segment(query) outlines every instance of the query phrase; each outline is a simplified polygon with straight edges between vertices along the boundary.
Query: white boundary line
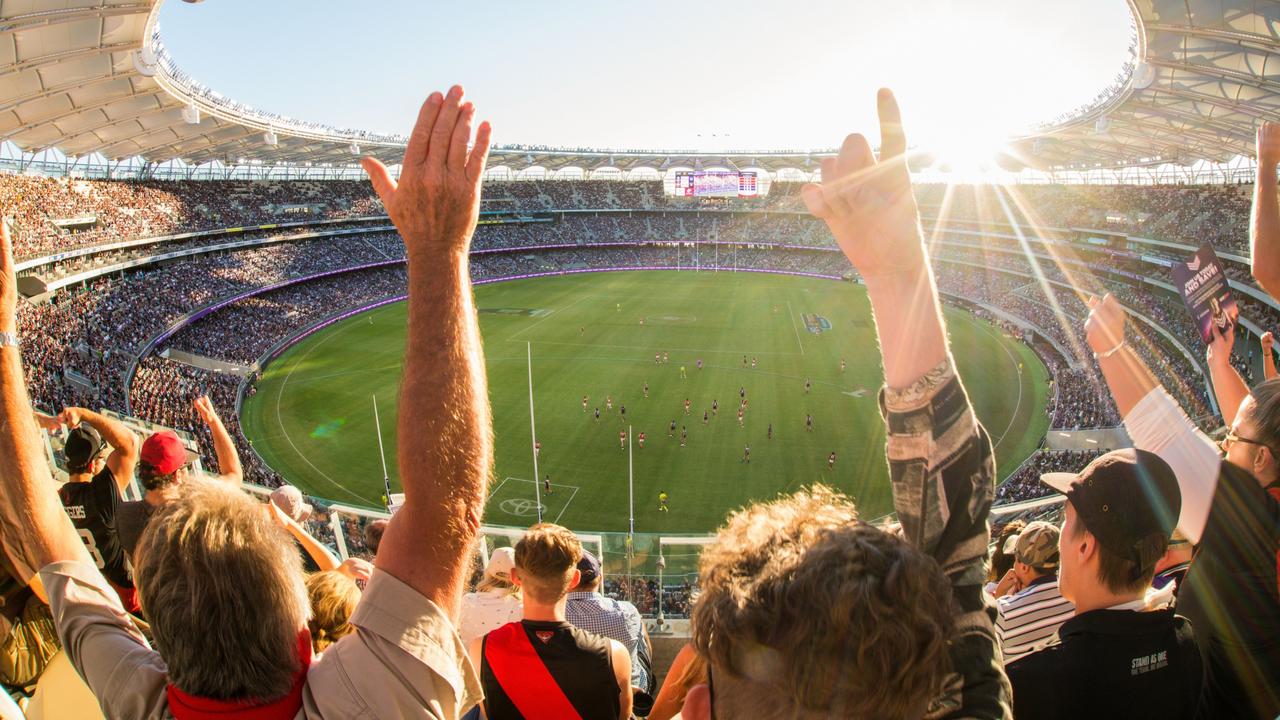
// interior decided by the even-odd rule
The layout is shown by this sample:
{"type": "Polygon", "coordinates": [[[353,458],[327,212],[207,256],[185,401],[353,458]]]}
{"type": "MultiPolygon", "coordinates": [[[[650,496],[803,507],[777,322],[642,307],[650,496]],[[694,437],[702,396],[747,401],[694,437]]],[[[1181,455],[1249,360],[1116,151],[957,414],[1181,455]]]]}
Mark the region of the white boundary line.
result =
{"type": "MultiPolygon", "coordinates": [[[[718,354],[742,354],[792,356],[804,354],[802,353],[775,351],[710,349],[677,347],[663,347],[667,350],[674,351],[700,353],[705,355],[718,354]]],[[[541,344],[561,345],[575,347],[588,347],[639,350],[651,350],[656,346],[652,344],[643,346],[594,343],[581,343],[546,340],[536,340],[541,344]]],[[[509,340],[505,342],[527,342],[524,340],[509,340]]]]}
{"type": "Polygon", "coordinates": [[[587,297],[584,295],[566,305],[559,308],[552,309],[543,317],[531,324],[517,330],[505,339],[512,342],[516,337],[529,331],[552,317],[556,314],[576,305],[587,297]]]}
{"type": "Polygon", "coordinates": [[[804,356],[804,349],[800,337],[796,323],[796,316],[789,300],[787,302],[791,323],[795,332],[797,343],[800,348],[800,354],[804,356]]]}
{"type": "MultiPolygon", "coordinates": [[[[568,488],[572,490],[571,494],[560,511],[552,522],[557,524],[575,497],[577,492],[580,490],[580,486],[558,483],[551,483],[552,488],[557,487],[568,488]]],[[[532,483],[536,485],[536,482],[526,479],[507,476],[503,480],[489,495],[486,499],[486,504],[494,498],[502,487],[509,481],[514,480],[520,482],[532,483]]]]}
{"type": "Polygon", "coordinates": [[[1022,373],[1018,369],[1017,361],[1000,334],[992,331],[990,325],[975,318],[974,322],[979,324],[987,334],[993,336],[998,345],[1003,349],[1010,360],[1017,377],[1018,394],[1016,404],[1009,423],[999,437],[995,441],[992,446],[993,453],[998,448],[1003,440],[1018,418],[1023,396],[1023,380],[1022,373]]]}
{"type": "MultiPolygon", "coordinates": [[[[316,349],[341,333],[341,329],[328,334],[309,348],[303,355],[297,358],[281,383],[277,392],[276,415],[276,420],[286,440],[297,455],[334,487],[362,502],[367,502],[367,499],[356,494],[334,480],[318,467],[314,465],[296,445],[289,434],[283,423],[281,407],[281,402],[284,391],[289,381],[302,362],[316,349]]],[[[355,325],[349,322],[345,327],[349,328],[355,325]]]]}

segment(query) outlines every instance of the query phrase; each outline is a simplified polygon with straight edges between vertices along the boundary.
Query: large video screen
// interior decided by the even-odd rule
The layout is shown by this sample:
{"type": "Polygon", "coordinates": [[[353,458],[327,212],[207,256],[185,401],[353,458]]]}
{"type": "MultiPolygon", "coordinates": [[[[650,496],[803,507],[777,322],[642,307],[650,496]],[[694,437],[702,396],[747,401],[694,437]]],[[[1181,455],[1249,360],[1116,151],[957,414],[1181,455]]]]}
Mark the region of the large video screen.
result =
{"type": "Polygon", "coordinates": [[[724,198],[757,196],[757,178],[755,172],[709,171],[676,171],[674,195],[689,197],[720,197],[724,198]]]}

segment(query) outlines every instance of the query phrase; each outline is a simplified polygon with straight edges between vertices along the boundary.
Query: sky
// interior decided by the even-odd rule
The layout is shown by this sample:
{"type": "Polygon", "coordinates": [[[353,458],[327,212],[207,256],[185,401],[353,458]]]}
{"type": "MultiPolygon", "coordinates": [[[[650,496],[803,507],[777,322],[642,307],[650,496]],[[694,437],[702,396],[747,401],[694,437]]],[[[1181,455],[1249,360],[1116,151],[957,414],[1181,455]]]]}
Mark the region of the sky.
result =
{"type": "Polygon", "coordinates": [[[162,38],[181,68],[227,97],[296,118],[373,131],[407,133],[427,93],[459,82],[494,129],[494,142],[577,147],[722,150],[835,148],[849,131],[876,136],[875,91],[883,85],[896,90],[911,145],[946,153],[975,151],[1089,101],[1112,80],[1128,57],[1132,28],[1125,0],[934,0],[754,2],[750,0],[654,0],[626,3],[605,0],[450,2],[431,0],[217,0],[196,4],[169,0],[160,15],[162,38]]]}

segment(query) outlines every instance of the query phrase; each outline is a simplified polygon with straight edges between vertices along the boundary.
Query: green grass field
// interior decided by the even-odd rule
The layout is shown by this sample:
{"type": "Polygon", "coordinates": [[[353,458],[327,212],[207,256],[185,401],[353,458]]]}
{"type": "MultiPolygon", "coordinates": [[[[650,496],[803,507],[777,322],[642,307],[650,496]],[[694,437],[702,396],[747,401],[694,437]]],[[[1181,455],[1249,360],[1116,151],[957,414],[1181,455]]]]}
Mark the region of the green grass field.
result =
{"type": "MultiPolygon", "coordinates": [[[[893,510],[876,397],[882,378],[866,292],[853,283],[744,273],[623,272],[506,282],[476,289],[485,344],[496,434],[496,471],[484,522],[525,527],[535,521],[526,344],[531,342],[535,409],[541,450],[538,473],[551,476],[553,495],[543,497],[544,517],[582,531],[626,532],[628,525],[628,452],[619,448],[619,430],[629,425],[647,435],[645,448],[633,447],[636,532],[705,533],[717,527],[730,509],[814,482],[826,482],[855,497],[869,519],[893,510]],[[749,401],[743,428],[736,419],[740,387],[749,401]],[[657,512],[658,490],[670,493],[670,513],[657,512]],[[720,412],[704,425],[701,415],[718,399],[720,412]],[[670,352],[670,362],[655,365],[654,351],[670,352]],[[680,447],[679,426],[688,427],[688,446],[680,447]],[[751,447],[751,464],[741,463],[745,444],[751,447]],[[835,470],[827,471],[827,455],[836,451],[835,470]],[[815,418],[812,433],[805,430],[806,412],[815,418]],[[671,419],[677,420],[676,438],[667,437],[671,419]],[[613,412],[604,410],[607,395],[614,399],[613,412]],[[693,403],[690,416],[682,409],[686,397],[693,403]]],[[[377,505],[383,489],[374,417],[375,395],[394,490],[399,488],[395,463],[397,393],[404,345],[405,306],[398,303],[337,324],[301,342],[267,368],[256,395],[246,401],[241,420],[257,451],[280,473],[309,493],[341,503],[377,505]]],[[[991,435],[1003,476],[1034,450],[1046,429],[1046,370],[1029,349],[963,312],[947,311],[954,352],[978,413],[991,435]]]]}

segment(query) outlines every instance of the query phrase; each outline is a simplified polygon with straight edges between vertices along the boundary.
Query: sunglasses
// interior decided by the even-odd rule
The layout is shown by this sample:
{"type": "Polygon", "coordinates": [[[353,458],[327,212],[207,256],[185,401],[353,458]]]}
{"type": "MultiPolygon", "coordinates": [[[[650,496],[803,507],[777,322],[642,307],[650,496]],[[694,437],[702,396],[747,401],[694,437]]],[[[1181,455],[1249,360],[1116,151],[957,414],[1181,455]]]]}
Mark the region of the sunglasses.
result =
{"type": "Polygon", "coordinates": [[[1222,452],[1226,453],[1233,444],[1237,442],[1256,445],[1267,449],[1274,455],[1278,455],[1268,444],[1252,439],[1240,436],[1228,431],[1221,441],[1219,442],[1219,446],[1222,452]]]}

